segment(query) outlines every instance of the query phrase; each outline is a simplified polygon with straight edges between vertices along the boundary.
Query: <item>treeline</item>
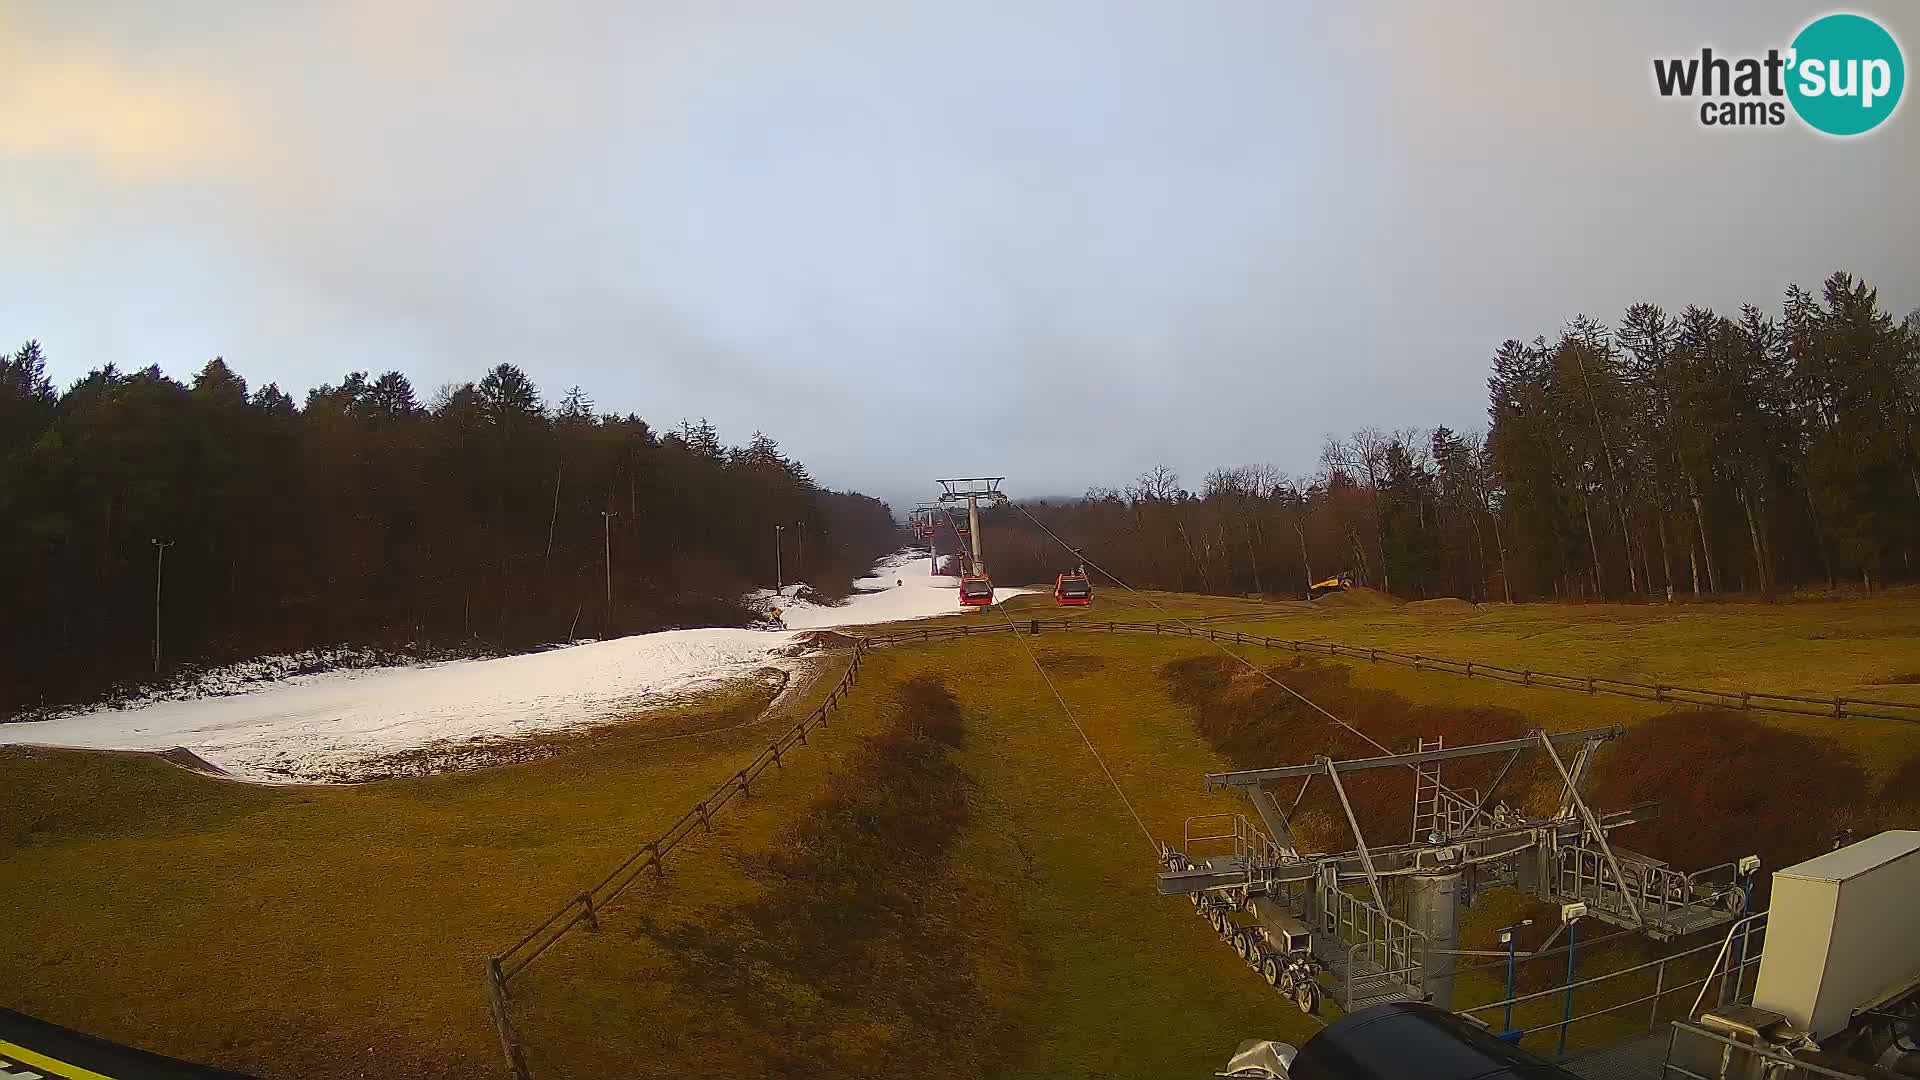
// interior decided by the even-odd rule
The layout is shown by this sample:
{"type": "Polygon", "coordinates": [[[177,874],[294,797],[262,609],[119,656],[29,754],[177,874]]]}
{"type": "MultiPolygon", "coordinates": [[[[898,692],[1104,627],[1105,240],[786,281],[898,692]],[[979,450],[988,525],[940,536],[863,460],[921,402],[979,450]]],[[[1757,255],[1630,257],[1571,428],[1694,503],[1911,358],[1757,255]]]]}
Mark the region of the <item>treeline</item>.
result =
{"type": "Polygon", "coordinates": [[[843,587],[899,540],[889,509],[874,498],[822,489],[765,434],[730,448],[704,420],[661,434],[637,416],[602,413],[578,386],[551,408],[522,369],[502,363],[477,382],[447,386],[423,403],[402,373],[352,373],[295,401],[273,384],[255,389],[219,358],[184,385],[154,367],[128,373],[106,365],[56,394],[35,341],[0,359],[0,647],[0,711],[34,701],[82,697],[114,681],[152,671],[157,582],[162,665],[231,659],[324,644],[378,644],[504,652],[573,636],[622,634],[680,625],[740,624],[749,616],[733,599],[750,586],[773,584],[777,525],[787,578],[843,587]]]}
{"type": "MultiPolygon", "coordinates": [[[[1615,327],[1578,316],[1555,339],[1506,340],[1493,355],[1486,434],[1410,430],[1329,437],[1315,474],[1295,477],[1267,465],[1215,470],[1192,492],[1169,469],[1155,468],[1125,489],[1094,489],[1078,501],[1026,508],[1090,558],[1135,586],[1219,593],[1301,593],[1311,581],[1346,570],[1364,584],[1409,597],[1456,596],[1475,600],[1612,599],[1770,593],[1793,586],[1874,590],[1890,580],[1912,580],[1920,519],[1920,311],[1897,324],[1866,283],[1835,273],[1818,297],[1793,286],[1778,318],[1748,304],[1734,318],[1692,305],[1673,315],[1652,304],[1634,304],[1615,327]]],[[[1004,581],[1049,580],[1073,560],[1013,508],[988,515],[989,566],[1004,581]]]]}

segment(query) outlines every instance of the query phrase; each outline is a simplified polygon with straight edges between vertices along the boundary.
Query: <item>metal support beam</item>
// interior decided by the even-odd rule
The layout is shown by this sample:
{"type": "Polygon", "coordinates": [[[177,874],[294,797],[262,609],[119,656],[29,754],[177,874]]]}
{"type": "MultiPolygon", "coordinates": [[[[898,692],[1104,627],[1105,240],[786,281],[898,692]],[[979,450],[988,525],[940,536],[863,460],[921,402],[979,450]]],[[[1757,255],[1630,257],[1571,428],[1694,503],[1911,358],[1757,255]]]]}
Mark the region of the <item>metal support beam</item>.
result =
{"type": "Polygon", "coordinates": [[[1300,788],[1295,797],[1290,813],[1296,813],[1312,783],[1315,774],[1309,774],[1304,778],[1300,788]]]}
{"type": "MultiPolygon", "coordinates": [[[[1521,856],[1536,846],[1576,840],[1586,826],[1573,817],[1563,820],[1533,822],[1458,841],[1446,849],[1456,853],[1453,859],[1443,862],[1434,857],[1437,850],[1428,844],[1406,844],[1368,849],[1377,876],[1388,877],[1440,872],[1521,856]]],[[[1305,855],[1296,860],[1256,868],[1232,860],[1210,859],[1204,866],[1188,871],[1162,871],[1158,876],[1162,895],[1185,895],[1215,887],[1258,885],[1266,886],[1310,881],[1329,870],[1341,878],[1364,877],[1365,869],[1356,851],[1343,853],[1305,855]]],[[[1656,819],[1657,802],[1599,815],[1603,830],[1656,819]]]]}
{"type": "Polygon", "coordinates": [[[1554,748],[1553,741],[1543,732],[1537,732],[1541,743],[1566,785],[1566,791],[1601,850],[1637,926],[1644,926],[1644,919],[1637,900],[1627,886],[1618,861],[1603,830],[1579,792],[1572,776],[1554,748]]]}
{"type": "Polygon", "coordinates": [[[1256,791],[1248,793],[1256,812],[1267,829],[1272,842],[1287,856],[1297,856],[1298,852],[1291,833],[1290,814],[1281,810],[1271,792],[1256,791]]]}
{"type": "Polygon", "coordinates": [[[1321,760],[1332,782],[1352,829],[1358,855],[1374,900],[1382,917],[1390,915],[1361,829],[1339,776],[1334,760],[1323,756],[1321,760]]]}
{"type": "MultiPolygon", "coordinates": [[[[1568,767],[1572,785],[1576,789],[1584,784],[1587,772],[1599,744],[1590,742],[1582,746],[1568,767]]],[[[1570,816],[1574,811],[1571,800],[1562,797],[1559,808],[1559,816],[1570,816]]]]}
{"type": "Polygon", "coordinates": [[[1499,788],[1520,756],[1521,751],[1517,749],[1511,752],[1480,801],[1474,808],[1466,823],[1465,827],[1470,829],[1474,826],[1492,803],[1499,788]]]}
{"type": "Polygon", "coordinates": [[[1208,788],[1257,786],[1279,780],[1316,775],[1328,771],[1330,762],[1332,771],[1340,773],[1409,766],[1428,762],[1452,760],[1529,748],[1544,740],[1549,745],[1612,739],[1624,733],[1624,727],[1608,726],[1548,736],[1544,731],[1515,739],[1414,753],[1335,761],[1322,757],[1311,764],[1209,774],[1204,778],[1208,788]]]}

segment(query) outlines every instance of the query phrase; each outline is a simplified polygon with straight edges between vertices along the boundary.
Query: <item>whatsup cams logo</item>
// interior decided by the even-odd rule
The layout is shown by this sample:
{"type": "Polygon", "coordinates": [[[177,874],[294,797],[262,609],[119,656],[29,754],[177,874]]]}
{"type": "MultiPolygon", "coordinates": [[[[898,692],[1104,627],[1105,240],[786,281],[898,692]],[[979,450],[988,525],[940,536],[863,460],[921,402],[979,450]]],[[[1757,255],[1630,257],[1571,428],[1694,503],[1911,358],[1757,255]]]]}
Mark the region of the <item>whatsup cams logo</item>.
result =
{"type": "Polygon", "coordinates": [[[1904,86],[1904,59],[1897,40],[1875,20],[1857,14],[1838,13],[1818,18],[1801,29],[1786,49],[1770,48],[1764,56],[1725,57],[1704,46],[1698,56],[1654,58],[1653,67],[1655,87],[1663,98],[1698,99],[1698,122],[1708,127],[1778,127],[1788,123],[1789,110],[1809,127],[1824,134],[1844,137],[1864,134],[1882,125],[1897,109],[1904,86]]]}

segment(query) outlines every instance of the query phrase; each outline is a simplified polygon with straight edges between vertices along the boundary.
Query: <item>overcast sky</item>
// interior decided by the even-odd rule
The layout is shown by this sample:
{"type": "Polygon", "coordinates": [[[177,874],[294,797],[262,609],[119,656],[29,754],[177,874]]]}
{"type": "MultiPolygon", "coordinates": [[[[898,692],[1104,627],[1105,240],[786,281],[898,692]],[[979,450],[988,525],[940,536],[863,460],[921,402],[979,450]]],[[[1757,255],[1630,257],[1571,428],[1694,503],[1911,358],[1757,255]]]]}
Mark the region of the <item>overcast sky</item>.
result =
{"type": "MultiPolygon", "coordinates": [[[[1254,2],[726,2],[243,4],[13,2],[0,4],[0,343],[39,337],[62,385],[106,361],[186,376],[220,353],[256,386],[272,380],[296,393],[354,370],[405,370],[423,395],[505,359],[525,367],[552,401],[577,382],[605,409],[637,412],[659,426],[706,415],[735,443],[763,428],[826,482],[908,501],[941,475],[1006,474],[1015,494],[1076,492],[1170,463],[1194,486],[1210,466],[1259,461],[1310,472],[1324,432],[1363,426],[1483,426],[1487,359],[1502,338],[1548,334],[1582,310],[1613,321],[1631,301],[1776,304],[1783,287],[1847,267],[1875,282],[1896,313],[1920,306],[1920,116],[1911,101],[1874,135],[1844,142],[1799,127],[1705,130],[1693,106],[1654,95],[1651,57],[1783,46],[1823,5],[1343,5],[1254,2]]],[[[1916,61],[1920,8],[1882,1],[1849,8],[1881,19],[1916,61]]]]}

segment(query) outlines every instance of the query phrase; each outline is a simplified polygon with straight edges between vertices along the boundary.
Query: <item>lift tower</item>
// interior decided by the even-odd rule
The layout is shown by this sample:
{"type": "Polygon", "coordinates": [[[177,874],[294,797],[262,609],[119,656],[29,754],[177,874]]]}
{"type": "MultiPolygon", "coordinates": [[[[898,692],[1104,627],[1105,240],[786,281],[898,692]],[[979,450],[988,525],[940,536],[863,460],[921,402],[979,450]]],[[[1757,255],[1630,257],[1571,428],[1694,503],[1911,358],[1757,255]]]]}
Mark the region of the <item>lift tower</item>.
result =
{"type": "Polygon", "coordinates": [[[989,578],[984,558],[978,516],[979,502],[984,499],[991,504],[1005,504],[1009,499],[998,487],[1005,477],[975,477],[937,480],[945,489],[938,499],[941,506],[950,506],[964,500],[968,513],[968,529],[971,540],[972,575],[989,578]]]}

